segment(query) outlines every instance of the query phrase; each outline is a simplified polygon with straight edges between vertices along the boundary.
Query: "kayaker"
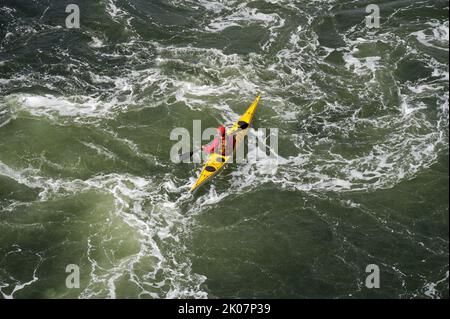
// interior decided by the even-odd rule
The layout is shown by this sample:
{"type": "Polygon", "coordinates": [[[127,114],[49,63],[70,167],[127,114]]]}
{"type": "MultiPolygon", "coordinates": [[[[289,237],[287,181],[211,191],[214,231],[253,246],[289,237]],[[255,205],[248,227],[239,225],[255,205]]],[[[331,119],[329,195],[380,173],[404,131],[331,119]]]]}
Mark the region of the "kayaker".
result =
{"type": "Polygon", "coordinates": [[[211,154],[215,152],[218,152],[220,146],[221,148],[221,153],[224,157],[225,153],[226,137],[226,129],[224,126],[220,125],[217,129],[218,137],[215,138],[210,144],[203,146],[203,149],[205,153],[211,154]]]}

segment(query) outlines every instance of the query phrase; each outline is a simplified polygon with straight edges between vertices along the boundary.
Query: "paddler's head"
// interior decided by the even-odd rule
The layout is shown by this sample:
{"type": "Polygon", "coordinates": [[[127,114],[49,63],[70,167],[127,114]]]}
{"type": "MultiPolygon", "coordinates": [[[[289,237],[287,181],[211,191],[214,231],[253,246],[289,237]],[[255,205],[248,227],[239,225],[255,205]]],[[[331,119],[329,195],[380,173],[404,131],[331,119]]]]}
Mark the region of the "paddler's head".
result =
{"type": "Polygon", "coordinates": [[[224,137],[226,133],[226,131],[225,127],[221,125],[222,126],[217,127],[217,131],[219,135],[219,136],[224,137]]]}

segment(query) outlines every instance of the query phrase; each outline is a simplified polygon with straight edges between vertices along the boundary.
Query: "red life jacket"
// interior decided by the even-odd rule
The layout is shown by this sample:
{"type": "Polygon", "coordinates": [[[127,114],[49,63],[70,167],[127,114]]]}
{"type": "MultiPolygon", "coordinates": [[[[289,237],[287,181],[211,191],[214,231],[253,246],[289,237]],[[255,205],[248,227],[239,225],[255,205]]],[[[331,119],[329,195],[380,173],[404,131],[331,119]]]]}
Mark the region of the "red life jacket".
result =
{"type": "Polygon", "coordinates": [[[210,145],[205,145],[203,148],[203,149],[206,153],[210,154],[214,153],[216,149],[217,149],[219,145],[219,141],[216,137],[210,145]]]}
{"type": "MultiPolygon", "coordinates": [[[[226,155],[226,143],[227,137],[225,133],[226,132],[224,127],[220,127],[219,126],[218,131],[220,135],[220,139],[219,141],[219,137],[215,138],[211,144],[203,147],[204,152],[211,154],[215,152],[217,152],[217,154],[220,146],[222,152],[218,154],[226,155]]],[[[229,142],[233,141],[233,149],[235,144],[235,140],[233,136],[228,136],[228,140],[229,142]]]]}

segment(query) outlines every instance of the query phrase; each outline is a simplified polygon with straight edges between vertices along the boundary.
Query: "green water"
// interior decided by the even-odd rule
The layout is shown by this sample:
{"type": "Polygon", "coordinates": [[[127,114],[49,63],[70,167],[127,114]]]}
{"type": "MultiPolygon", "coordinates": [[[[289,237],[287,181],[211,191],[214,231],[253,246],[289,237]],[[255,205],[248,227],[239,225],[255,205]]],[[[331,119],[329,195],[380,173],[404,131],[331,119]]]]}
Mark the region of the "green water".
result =
{"type": "Polygon", "coordinates": [[[368,30],[365,25],[365,8],[371,1],[247,1],[239,0],[205,1],[153,0],[47,1],[3,0],[0,5],[0,298],[448,298],[448,164],[448,1],[380,1],[381,28],[368,30]],[[253,124],[254,128],[279,128],[277,167],[267,157],[255,163],[233,164],[195,195],[187,193],[201,170],[198,164],[174,164],[170,159],[170,132],[178,126],[192,130],[193,120],[202,120],[202,128],[234,123],[259,91],[263,96],[253,124]],[[81,29],[65,29],[65,6],[71,2],[80,5],[81,29]],[[80,266],[80,288],[66,288],[66,267],[69,263],[80,266]],[[370,289],[365,285],[369,263],[380,267],[380,288],[370,289]]]}

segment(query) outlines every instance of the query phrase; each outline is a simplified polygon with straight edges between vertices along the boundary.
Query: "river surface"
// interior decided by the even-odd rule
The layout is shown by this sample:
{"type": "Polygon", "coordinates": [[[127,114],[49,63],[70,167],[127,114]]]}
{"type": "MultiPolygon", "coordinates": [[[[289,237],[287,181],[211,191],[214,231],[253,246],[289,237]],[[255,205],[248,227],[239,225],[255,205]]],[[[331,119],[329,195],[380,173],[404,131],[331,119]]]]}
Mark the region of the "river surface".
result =
{"type": "Polygon", "coordinates": [[[367,28],[365,17],[370,1],[326,0],[186,0],[0,0],[0,298],[448,298],[449,294],[449,101],[449,36],[448,1],[380,0],[380,28],[367,28]],[[233,164],[195,195],[187,193],[201,170],[199,164],[173,163],[168,155],[175,142],[170,140],[170,132],[178,126],[192,130],[193,120],[201,120],[204,128],[235,122],[259,91],[263,96],[249,136],[259,128],[279,128],[277,167],[264,158],[254,163],[233,164]],[[72,2],[80,7],[80,29],[66,29],[66,6],[72,2]],[[380,288],[368,289],[366,267],[374,263],[380,270],[380,288]],[[80,288],[66,288],[67,265],[79,266],[80,288]]]}

